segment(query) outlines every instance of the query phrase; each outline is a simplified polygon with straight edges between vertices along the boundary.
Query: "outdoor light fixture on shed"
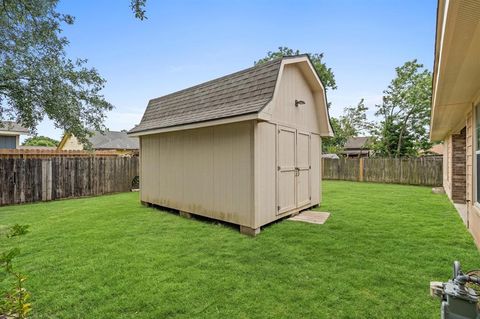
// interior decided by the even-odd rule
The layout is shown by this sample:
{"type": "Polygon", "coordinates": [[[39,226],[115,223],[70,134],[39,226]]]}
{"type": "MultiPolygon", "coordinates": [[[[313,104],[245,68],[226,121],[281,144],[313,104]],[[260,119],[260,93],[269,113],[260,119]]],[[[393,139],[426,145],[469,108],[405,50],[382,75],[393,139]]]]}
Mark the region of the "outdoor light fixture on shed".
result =
{"type": "Polygon", "coordinates": [[[299,105],[303,105],[306,103],[304,101],[300,100],[295,100],[295,107],[298,107],[299,105]]]}

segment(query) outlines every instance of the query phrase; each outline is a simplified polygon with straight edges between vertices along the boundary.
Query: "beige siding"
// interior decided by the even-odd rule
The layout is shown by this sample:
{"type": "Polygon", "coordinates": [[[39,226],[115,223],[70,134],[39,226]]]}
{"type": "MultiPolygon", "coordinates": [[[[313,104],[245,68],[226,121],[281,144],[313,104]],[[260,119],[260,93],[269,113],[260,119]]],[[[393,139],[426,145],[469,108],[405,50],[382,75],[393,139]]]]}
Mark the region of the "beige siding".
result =
{"type": "MultiPolygon", "coordinates": [[[[277,206],[283,206],[279,199],[282,193],[277,193],[277,186],[281,188],[281,181],[277,167],[282,165],[280,159],[282,151],[277,148],[278,142],[277,130],[282,128],[274,123],[263,122],[259,122],[255,129],[255,228],[259,227],[266,224],[307,207],[319,204],[321,200],[321,165],[320,161],[321,157],[321,139],[319,135],[311,134],[310,162],[312,167],[310,173],[310,185],[311,201],[306,205],[297,207],[294,199],[291,199],[293,206],[284,211],[282,210],[278,215],[277,206]]],[[[294,190],[288,186],[293,186],[294,181],[289,180],[287,187],[291,194],[295,198],[294,190]]]]}
{"type": "Polygon", "coordinates": [[[281,77],[278,87],[273,100],[266,108],[263,112],[272,116],[272,122],[309,132],[316,133],[320,132],[318,109],[323,108],[323,95],[316,96],[312,91],[310,86],[298,66],[294,65],[285,65],[281,77]],[[295,106],[295,100],[305,101],[304,105],[295,106]]]}
{"type": "Polygon", "coordinates": [[[311,136],[311,161],[312,165],[311,174],[311,205],[318,205],[321,200],[321,139],[319,135],[313,134],[311,136]]]}
{"type": "Polygon", "coordinates": [[[255,132],[255,212],[255,228],[259,227],[276,219],[276,176],[277,172],[276,157],[276,125],[271,123],[261,122],[256,125],[255,132]]]}
{"type": "Polygon", "coordinates": [[[319,90],[319,84],[314,92],[302,69],[296,66],[287,64],[281,72],[273,99],[255,120],[141,136],[141,197],[142,201],[214,218],[253,228],[257,228],[303,209],[319,204],[321,199],[321,139],[319,134],[322,130],[328,132],[328,123],[320,126],[322,109],[326,114],[323,94],[319,90]],[[288,181],[289,193],[284,196],[294,204],[283,211],[278,208],[281,204],[279,198],[279,131],[280,126],[292,132],[290,143],[286,144],[293,159],[289,174],[296,177],[288,181]],[[295,100],[301,100],[306,103],[295,108],[295,100]],[[302,140],[298,144],[299,134],[302,140]]]}
{"type": "Polygon", "coordinates": [[[253,122],[240,122],[239,123],[151,135],[141,137],[142,148],[141,153],[142,201],[214,218],[246,226],[253,227],[253,122]]]}
{"type": "Polygon", "coordinates": [[[323,107],[323,95],[313,93],[301,70],[295,65],[286,65],[282,72],[273,101],[261,112],[269,116],[270,122],[258,122],[255,133],[255,227],[259,227],[265,224],[305,208],[319,204],[321,200],[321,137],[315,133],[321,132],[318,110],[323,107]],[[293,138],[298,140],[298,134],[310,134],[310,150],[305,153],[309,156],[306,160],[312,166],[308,176],[304,170],[294,179],[298,182],[295,189],[291,188],[296,184],[291,179],[294,173],[289,171],[288,165],[282,162],[282,156],[287,156],[283,153],[288,150],[290,155],[295,154],[290,152],[290,147],[302,147],[296,143],[292,146],[288,143],[289,139],[285,140],[287,150],[278,149],[279,142],[277,132],[282,129],[293,130],[293,138]],[[300,182],[308,180],[308,191],[299,187],[305,185],[300,182]],[[301,100],[306,103],[295,108],[295,100],[301,100]],[[299,194],[294,194],[299,191],[307,197],[302,199],[299,194]],[[304,203],[298,207],[297,199],[304,203]],[[308,200],[308,194],[312,195],[310,200],[308,200]],[[280,165],[282,172],[277,170],[280,165]],[[280,214],[277,210],[280,205],[280,214]],[[292,199],[288,194],[295,197],[292,199]],[[305,178],[300,181],[301,177],[305,178]]]}

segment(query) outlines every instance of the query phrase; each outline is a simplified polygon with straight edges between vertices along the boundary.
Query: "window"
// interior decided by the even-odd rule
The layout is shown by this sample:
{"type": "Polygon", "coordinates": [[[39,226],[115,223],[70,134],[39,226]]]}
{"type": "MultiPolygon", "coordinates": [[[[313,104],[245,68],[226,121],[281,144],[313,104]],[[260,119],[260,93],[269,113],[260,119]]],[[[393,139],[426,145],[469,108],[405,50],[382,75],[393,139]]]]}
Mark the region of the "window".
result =
{"type": "Polygon", "coordinates": [[[16,147],[16,136],[0,136],[0,149],[15,149],[16,147]]]}

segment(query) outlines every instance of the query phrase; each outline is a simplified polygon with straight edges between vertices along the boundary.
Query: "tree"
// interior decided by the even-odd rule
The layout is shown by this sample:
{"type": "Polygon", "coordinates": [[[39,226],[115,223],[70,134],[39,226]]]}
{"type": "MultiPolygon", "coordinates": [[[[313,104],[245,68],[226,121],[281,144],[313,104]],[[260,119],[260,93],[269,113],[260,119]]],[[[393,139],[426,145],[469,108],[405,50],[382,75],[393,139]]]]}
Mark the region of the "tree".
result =
{"type": "Polygon", "coordinates": [[[328,153],[338,153],[342,151],[348,138],[367,133],[372,129],[373,125],[370,121],[368,121],[366,113],[368,109],[364,103],[363,97],[356,106],[351,106],[344,108],[343,115],[338,118],[331,117],[331,122],[332,128],[335,133],[334,137],[326,139],[323,144],[323,150],[328,153]]]}
{"type": "Polygon", "coordinates": [[[146,10],[145,12],[144,8],[146,4],[146,0],[131,0],[130,5],[130,7],[134,13],[136,18],[140,19],[141,20],[147,19],[146,14],[145,16],[146,10]]]}
{"type": "Polygon", "coordinates": [[[28,138],[24,141],[23,145],[26,146],[43,146],[54,147],[58,146],[58,141],[45,136],[33,136],[35,137],[28,138]]]}
{"type": "Polygon", "coordinates": [[[105,81],[95,69],[86,67],[86,60],[78,59],[74,61],[66,57],[65,48],[68,44],[68,40],[61,36],[61,25],[73,25],[74,17],[56,12],[57,0],[4,0],[0,8],[0,103],[1,109],[0,120],[17,120],[34,132],[37,125],[46,116],[54,121],[56,127],[75,134],[83,142],[91,130],[104,130],[105,112],[112,109],[112,105],[105,100],[99,91],[105,86],[105,81]]]}
{"type": "MultiPolygon", "coordinates": [[[[324,62],[322,62],[324,55],[323,53],[306,53],[309,57],[321,81],[324,86],[325,90],[330,89],[334,90],[337,88],[335,79],[334,74],[331,68],[328,68],[324,62]]],[[[294,50],[287,47],[279,47],[277,51],[269,51],[266,57],[254,62],[255,65],[263,63],[274,59],[279,58],[286,56],[300,55],[300,50],[294,50]]]]}
{"type": "MultiPolygon", "coordinates": [[[[95,69],[86,66],[87,60],[83,59],[72,60],[66,57],[65,48],[69,43],[61,34],[63,25],[72,25],[75,18],[67,14],[61,14],[56,11],[58,0],[3,0],[0,5],[0,120],[12,120],[20,122],[34,133],[38,123],[47,117],[54,121],[56,127],[72,133],[88,146],[88,132],[105,130],[104,121],[106,112],[114,108],[100,93],[106,82],[95,69]]],[[[145,11],[146,0],[130,0],[130,6],[136,18],[146,20],[145,11]]]]}
{"type": "Polygon", "coordinates": [[[417,151],[415,147],[415,137],[408,131],[405,132],[402,138],[402,144],[398,145],[399,141],[400,125],[391,118],[387,118],[379,123],[373,131],[374,139],[372,146],[375,155],[381,157],[393,157],[398,152],[403,156],[417,156],[417,151]]]}
{"type": "Polygon", "coordinates": [[[428,130],[430,119],[430,110],[432,90],[432,76],[430,71],[423,69],[423,65],[418,63],[417,60],[407,61],[403,66],[396,68],[396,78],[392,80],[388,88],[384,92],[383,103],[377,106],[376,115],[382,118],[376,129],[376,139],[377,147],[386,156],[398,157],[408,155],[416,155],[419,149],[426,150],[432,146],[429,141],[428,130]]]}

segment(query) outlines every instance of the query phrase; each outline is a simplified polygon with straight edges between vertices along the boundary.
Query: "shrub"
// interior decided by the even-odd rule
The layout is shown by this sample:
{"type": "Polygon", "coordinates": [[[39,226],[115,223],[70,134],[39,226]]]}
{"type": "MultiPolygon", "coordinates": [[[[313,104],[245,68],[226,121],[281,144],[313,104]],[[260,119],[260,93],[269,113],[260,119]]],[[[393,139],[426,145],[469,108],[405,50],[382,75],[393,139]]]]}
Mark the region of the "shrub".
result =
{"type": "MultiPolygon", "coordinates": [[[[11,287],[2,293],[3,297],[0,301],[0,318],[16,318],[23,319],[28,317],[28,314],[31,310],[31,305],[28,301],[30,298],[30,293],[25,289],[24,284],[27,278],[21,273],[13,269],[13,260],[20,254],[20,250],[16,247],[0,253],[0,267],[3,268],[3,276],[0,280],[3,281],[10,279],[12,279],[13,282],[11,287]]],[[[22,225],[16,224],[8,229],[5,235],[8,238],[24,235],[28,232],[28,225],[22,225]]]]}

